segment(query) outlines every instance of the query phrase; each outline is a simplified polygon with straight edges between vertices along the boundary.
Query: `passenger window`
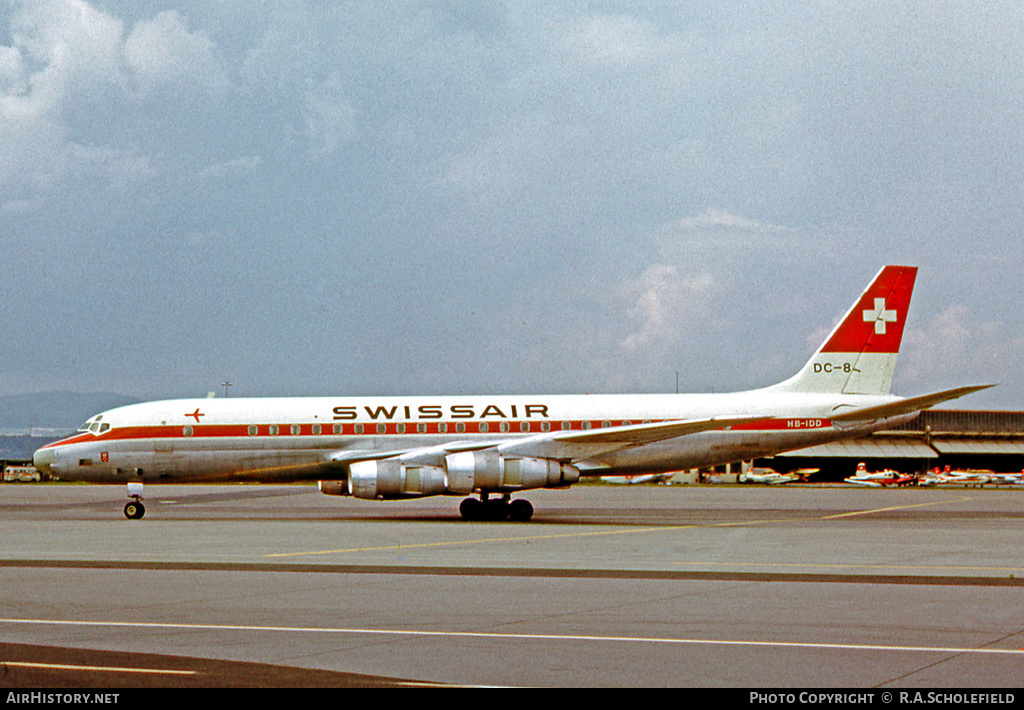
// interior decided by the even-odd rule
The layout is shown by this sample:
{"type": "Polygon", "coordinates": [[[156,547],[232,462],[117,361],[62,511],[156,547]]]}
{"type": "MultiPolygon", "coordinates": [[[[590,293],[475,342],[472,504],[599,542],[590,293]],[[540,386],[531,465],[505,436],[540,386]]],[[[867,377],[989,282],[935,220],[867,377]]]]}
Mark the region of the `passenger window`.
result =
{"type": "Polygon", "coordinates": [[[485,422],[481,422],[478,426],[478,431],[481,433],[486,433],[488,430],[488,424],[485,422]]]}
{"type": "Polygon", "coordinates": [[[250,436],[256,436],[258,433],[258,429],[257,425],[252,424],[254,425],[249,425],[248,430],[249,437],[250,436]]]}
{"type": "Polygon", "coordinates": [[[320,435],[322,431],[321,425],[319,424],[316,424],[312,425],[312,434],[315,435],[320,435]]]}
{"type": "Polygon", "coordinates": [[[356,424],[354,428],[355,434],[363,434],[364,432],[364,425],[362,424],[356,424]]]}
{"type": "Polygon", "coordinates": [[[385,434],[386,432],[386,425],[384,424],[377,424],[376,430],[378,434],[385,434]]]}
{"type": "Polygon", "coordinates": [[[300,425],[294,423],[291,427],[291,434],[294,435],[298,435],[301,433],[301,429],[300,425]]]}
{"type": "Polygon", "coordinates": [[[193,427],[191,426],[185,426],[183,430],[183,435],[186,437],[191,437],[193,434],[193,427]]]}
{"type": "Polygon", "coordinates": [[[275,424],[269,426],[269,433],[272,435],[278,435],[279,433],[279,426],[275,424]]]}
{"type": "Polygon", "coordinates": [[[529,432],[531,429],[530,423],[525,421],[522,421],[520,427],[521,432],[529,432]]]}
{"type": "Polygon", "coordinates": [[[465,424],[462,422],[458,422],[456,425],[456,429],[457,433],[464,433],[465,431],[465,424]]]}
{"type": "Polygon", "coordinates": [[[422,433],[420,434],[426,433],[426,424],[424,423],[418,423],[417,425],[417,429],[418,433],[422,433]]]}

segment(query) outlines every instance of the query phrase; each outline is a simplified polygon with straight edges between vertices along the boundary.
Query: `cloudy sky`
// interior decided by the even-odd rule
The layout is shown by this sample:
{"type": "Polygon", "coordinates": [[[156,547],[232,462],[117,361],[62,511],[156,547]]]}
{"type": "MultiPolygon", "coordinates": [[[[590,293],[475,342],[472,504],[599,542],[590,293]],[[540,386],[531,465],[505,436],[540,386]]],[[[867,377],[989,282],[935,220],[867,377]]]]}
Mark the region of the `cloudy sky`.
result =
{"type": "Polygon", "coordinates": [[[723,391],[763,386],[792,375],[882,264],[903,263],[921,267],[894,388],[907,395],[978,382],[1001,386],[962,401],[964,408],[1024,408],[1024,239],[1024,11],[1020,2],[554,2],[536,3],[118,0],[0,0],[0,267],[3,289],[0,395],[60,390],[113,392],[146,398],[202,395],[230,379],[238,395],[674,391],[723,391]]]}

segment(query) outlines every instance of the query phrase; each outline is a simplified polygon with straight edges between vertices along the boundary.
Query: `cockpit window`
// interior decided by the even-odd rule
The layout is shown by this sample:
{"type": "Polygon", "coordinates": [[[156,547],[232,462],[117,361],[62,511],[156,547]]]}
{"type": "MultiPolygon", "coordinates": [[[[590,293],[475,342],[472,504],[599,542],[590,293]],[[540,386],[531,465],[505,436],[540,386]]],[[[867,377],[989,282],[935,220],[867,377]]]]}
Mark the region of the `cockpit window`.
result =
{"type": "Polygon", "coordinates": [[[91,432],[95,434],[100,434],[109,430],[112,426],[107,422],[101,422],[102,418],[102,414],[86,421],[78,430],[78,432],[91,432]]]}

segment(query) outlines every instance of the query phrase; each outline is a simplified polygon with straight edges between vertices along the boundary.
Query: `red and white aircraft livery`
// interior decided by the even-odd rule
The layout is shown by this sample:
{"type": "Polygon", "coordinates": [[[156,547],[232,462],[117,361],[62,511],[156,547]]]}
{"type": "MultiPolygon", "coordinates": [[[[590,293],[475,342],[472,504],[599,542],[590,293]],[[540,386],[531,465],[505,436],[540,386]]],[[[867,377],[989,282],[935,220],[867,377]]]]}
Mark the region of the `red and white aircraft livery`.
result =
{"type": "Polygon", "coordinates": [[[141,483],[210,480],[319,481],[322,493],[381,500],[441,495],[467,495],[459,510],[465,519],[530,519],[533,509],[528,501],[510,496],[529,489],[569,486],[581,477],[664,472],[741,461],[838,440],[854,438],[912,419],[922,409],[985,388],[977,385],[911,398],[892,397],[890,389],[917,269],[911,266],[885,266],[804,367],[793,378],[763,389],[727,394],[698,394],[412,397],[343,397],[170,400],[126,406],[94,415],[74,436],[42,447],[32,459],[40,471],[67,480],[129,484],[128,518],[142,518],[141,483]]]}

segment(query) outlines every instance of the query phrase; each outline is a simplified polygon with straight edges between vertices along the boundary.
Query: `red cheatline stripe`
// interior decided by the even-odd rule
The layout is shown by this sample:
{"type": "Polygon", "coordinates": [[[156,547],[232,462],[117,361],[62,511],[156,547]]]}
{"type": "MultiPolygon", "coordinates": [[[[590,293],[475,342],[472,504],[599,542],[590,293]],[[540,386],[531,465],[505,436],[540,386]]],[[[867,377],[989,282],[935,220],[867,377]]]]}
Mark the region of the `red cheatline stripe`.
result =
{"type": "MultiPolygon", "coordinates": [[[[43,448],[86,442],[143,440],[148,439],[248,438],[253,436],[271,436],[271,426],[277,426],[277,437],[311,436],[447,435],[487,433],[491,435],[553,433],[564,431],[600,431],[604,421],[608,421],[611,427],[625,426],[642,423],[631,420],[543,420],[550,425],[546,433],[542,428],[542,421],[509,420],[494,421],[467,420],[442,422],[368,422],[339,424],[340,430],[335,432],[334,424],[321,425],[320,434],[314,434],[313,424],[300,424],[298,434],[292,434],[292,424],[259,424],[255,435],[251,435],[247,424],[128,427],[113,428],[101,435],[81,434],[47,445],[43,448]],[[481,424],[487,424],[487,431],[481,431],[481,424]],[[568,429],[562,428],[565,421],[570,425],[568,429]],[[442,431],[442,425],[447,425],[447,431],[442,431]],[[461,432],[458,428],[460,424],[465,426],[461,432]],[[523,430],[524,422],[530,426],[523,430]],[[422,423],[424,430],[418,429],[422,423]],[[508,425],[504,430],[503,423],[508,425]]],[[[794,431],[831,428],[831,420],[826,418],[793,418],[789,419],[768,419],[732,426],[733,431],[794,431]]]]}

